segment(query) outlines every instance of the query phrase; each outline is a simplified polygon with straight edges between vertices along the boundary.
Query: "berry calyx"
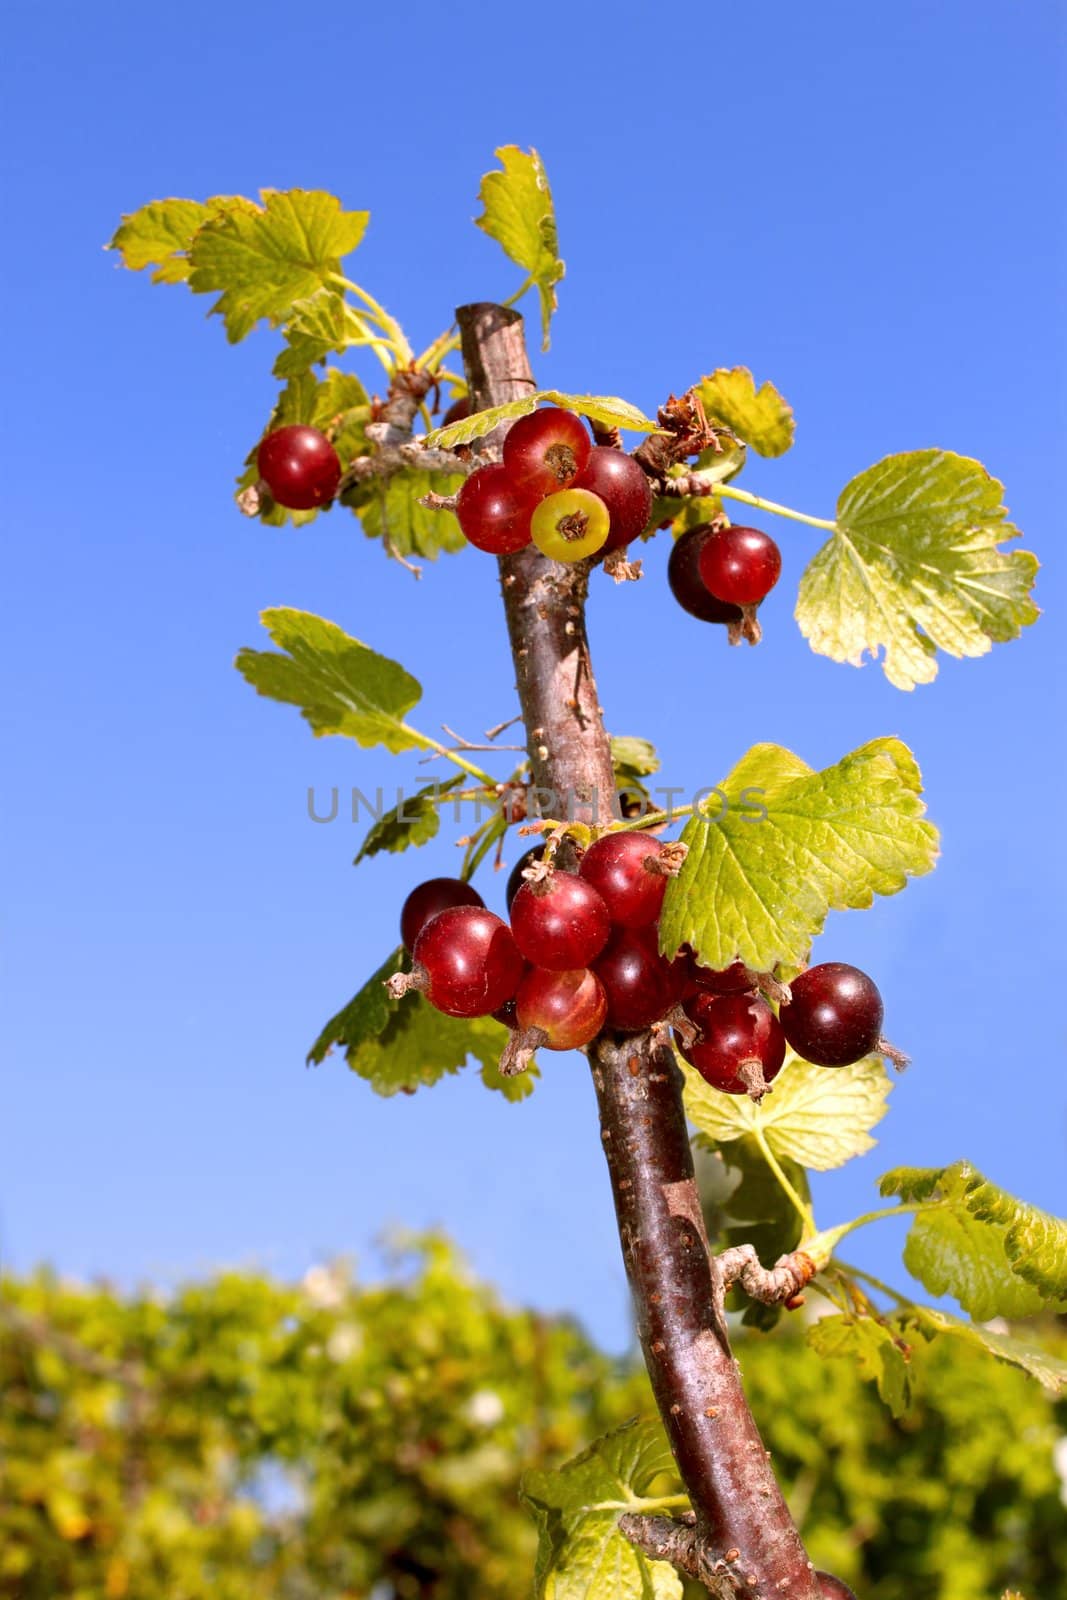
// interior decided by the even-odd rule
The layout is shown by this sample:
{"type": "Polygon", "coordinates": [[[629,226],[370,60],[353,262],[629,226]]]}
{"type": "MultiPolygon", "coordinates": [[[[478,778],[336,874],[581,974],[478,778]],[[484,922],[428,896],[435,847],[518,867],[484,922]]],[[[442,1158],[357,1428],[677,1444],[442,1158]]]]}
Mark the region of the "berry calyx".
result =
{"type": "Polygon", "coordinates": [[[333,500],[341,477],[341,462],[332,444],[318,428],[294,423],[275,430],[262,440],[257,453],[257,470],[276,503],[288,509],[304,510],[316,508],[333,500]]]}
{"type": "Polygon", "coordinates": [[[641,534],[647,526],[651,513],[653,495],[648,477],[633,457],[620,449],[604,446],[594,446],[591,450],[587,464],[575,481],[574,487],[590,490],[605,503],[609,514],[609,532],[602,549],[605,554],[622,547],[641,534]]]}
{"type": "Polygon", "coordinates": [[[537,505],[530,522],[530,537],[541,553],[550,559],[565,562],[574,562],[595,554],[606,542],[610,526],[610,517],[604,501],[591,491],[575,488],[551,494],[537,505]]]}
{"type": "Polygon", "coordinates": [[[511,908],[511,924],[516,944],[524,958],[536,966],[554,971],[568,970],[588,966],[602,950],[610,934],[611,922],[607,907],[596,889],[582,878],[574,874],[556,871],[537,882],[526,881],[518,890],[511,908]]]}
{"type": "Polygon", "coordinates": [[[657,867],[664,851],[658,840],[642,833],[628,831],[605,834],[592,843],[583,857],[579,869],[580,875],[598,891],[607,906],[612,922],[627,928],[640,928],[655,922],[660,914],[669,874],[657,867]]]}
{"type": "Polygon", "coordinates": [[[684,1056],[710,1086],[730,1094],[746,1094],[758,1101],[783,1065],[786,1042],[783,1032],[774,1013],[764,1000],[754,995],[716,995],[702,991],[685,1002],[685,1012],[701,1035],[692,1045],[679,1044],[684,1056]]]}
{"type": "Polygon", "coordinates": [[[426,923],[414,944],[412,981],[403,987],[421,988],[432,1005],[449,1016],[471,1017],[491,1014],[515,995],[523,972],[523,961],[508,926],[498,917],[482,907],[460,905],[443,910],[426,923]]]}
{"type": "Polygon", "coordinates": [[[607,1010],[607,1000],[601,983],[592,971],[580,969],[562,971],[534,968],[521,979],[515,999],[518,1024],[521,1030],[540,1030],[545,1037],[540,1042],[552,1050],[580,1048],[595,1038],[603,1026],[607,1010]]]}
{"type": "Polygon", "coordinates": [[[870,976],[847,963],[829,962],[809,968],[790,983],[791,999],[780,1007],[780,1022],[787,1041],[797,1054],[813,1064],[830,1067],[848,1066],[879,1048],[884,1009],[880,993],[870,976]]]}
{"type": "Polygon", "coordinates": [[[698,574],[709,593],[722,602],[742,607],[758,605],[776,584],[781,573],[781,553],[776,543],[769,535],[755,528],[732,525],[720,529],[703,543],[698,558],[698,574]]]}
{"type": "Polygon", "coordinates": [[[685,532],[674,542],[669,559],[667,572],[668,582],[675,599],[684,610],[701,621],[740,626],[744,615],[738,605],[728,604],[710,593],[700,577],[699,560],[705,545],[715,532],[711,524],[701,524],[685,532]]]}
{"type": "Polygon", "coordinates": [[[524,874],[527,868],[542,860],[546,845],[538,844],[527,850],[516,862],[510,872],[505,889],[505,900],[509,915],[517,892],[526,881],[524,874]]]}
{"type": "Polygon", "coordinates": [[[581,421],[575,414],[559,408],[550,407],[539,409],[517,420],[506,435],[503,447],[503,464],[515,482],[536,495],[548,495],[572,485],[587,464],[592,448],[590,437],[581,421]]]}
{"type": "Polygon", "coordinates": [[[494,463],[477,469],[466,479],[457,497],[456,514],[465,537],[473,546],[491,554],[500,555],[520,550],[530,542],[530,522],[536,499],[516,485],[504,465],[494,463]]]}
{"type": "Polygon", "coordinates": [[[402,907],[400,921],[401,939],[407,950],[413,952],[416,940],[424,927],[434,916],[449,908],[462,905],[484,907],[484,899],[471,884],[455,878],[439,877],[424,882],[411,891],[402,907]]]}
{"type": "Polygon", "coordinates": [[[616,927],[593,967],[607,996],[607,1026],[623,1031],[642,1030],[663,1019],[677,1003],[680,996],[680,975],[671,963],[659,953],[656,930],[650,928],[632,929],[616,927]]]}

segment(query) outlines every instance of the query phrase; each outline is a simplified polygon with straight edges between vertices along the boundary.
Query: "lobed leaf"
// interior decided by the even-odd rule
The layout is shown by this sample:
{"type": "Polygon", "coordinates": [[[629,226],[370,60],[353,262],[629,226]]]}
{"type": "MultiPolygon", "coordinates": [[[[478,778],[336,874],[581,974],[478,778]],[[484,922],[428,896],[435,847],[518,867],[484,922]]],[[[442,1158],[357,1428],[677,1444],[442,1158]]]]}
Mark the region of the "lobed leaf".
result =
{"type": "Polygon", "coordinates": [[[775,1155],[816,1171],[830,1170],[874,1147],[869,1131],[883,1118],[892,1084],[879,1057],[869,1056],[848,1067],[831,1070],[814,1066],[791,1054],[767,1094],[758,1104],[745,1095],[729,1095],[713,1088],[686,1062],[679,1060],[685,1079],[686,1112],[697,1130],[719,1145],[758,1134],[764,1138],[775,1155]]]}
{"type": "Polygon", "coordinates": [[[916,1314],[928,1337],[940,1333],[962,1341],[1026,1372],[1054,1395],[1067,1394],[1067,1361],[1055,1356],[1035,1342],[1018,1338],[975,1323],[963,1322],[939,1310],[922,1307],[916,1309],[916,1314]]]}
{"type": "Polygon", "coordinates": [[[365,838],[353,863],[357,865],[364,859],[385,851],[399,853],[410,847],[423,845],[436,836],[439,830],[439,808],[437,802],[441,796],[467,781],[462,773],[453,778],[432,784],[412,795],[403,795],[396,806],[374,821],[365,838]]]}
{"type": "Polygon", "coordinates": [[[405,964],[405,951],[398,947],[341,1012],[328,1021],[308,1053],[308,1063],[320,1064],[336,1046],[343,1046],[348,1066],[385,1098],[399,1092],[410,1093],[459,1071],[472,1056],[480,1063],[482,1082],[514,1102],[525,1098],[532,1090],[538,1073],[534,1065],[515,1078],[502,1078],[497,1065],[507,1039],[507,1028],[490,1018],[454,1019],[437,1012],[414,990],[395,1002],[388,996],[384,982],[405,964]]]}
{"type": "Polygon", "coordinates": [[[911,1364],[911,1348],[887,1320],[837,1315],[821,1317],[808,1330],[807,1343],[825,1358],[854,1358],[863,1377],[876,1383],[880,1397],[896,1418],[908,1411],[914,1397],[914,1374],[911,1364]]]}
{"type": "Polygon", "coordinates": [[[730,369],[718,369],[702,379],[696,388],[709,420],[723,422],[742,440],[764,457],[776,457],[785,453],[794,441],[795,423],[792,409],[772,383],[766,381],[757,389],[751,371],[743,366],[730,369]]]}
{"type": "Polygon", "coordinates": [[[841,493],[837,510],[837,529],[809,565],[801,580],[795,617],[814,651],[856,666],[884,650],[883,671],[894,686],[909,690],[937,675],[937,648],[957,657],[976,657],[988,652],[992,644],[1014,638],[1039,615],[1030,595],[1039,563],[1029,551],[1002,551],[1001,544],[1020,535],[1008,521],[1001,484],[977,461],[945,451],[929,449],[892,455],[854,478],[841,493]]]}
{"type": "Polygon", "coordinates": [[[971,1316],[983,1321],[997,1316],[1023,1317],[1048,1307],[1067,1310],[1067,1223],[1005,1193],[964,1160],[942,1169],[895,1169],[881,1178],[880,1192],[921,1207],[906,1240],[904,1259],[909,1271],[933,1294],[951,1294],[971,1316]]]}
{"type": "Polygon", "coordinates": [[[504,146],[495,152],[504,169],[484,175],[478,194],[485,210],[475,223],[502,246],[508,256],[528,273],[537,285],[540,301],[544,350],[548,350],[550,321],[557,306],[556,284],[564,277],[565,268],[558,251],[558,239],[552,196],[541,158],[535,149],[525,152],[515,146],[504,146]]]}
{"type": "Polygon", "coordinates": [[[455,514],[447,510],[431,510],[421,504],[422,497],[431,492],[445,495],[454,493],[465,476],[412,468],[360,486],[356,494],[343,496],[343,501],[357,511],[364,531],[369,537],[381,539],[392,554],[417,555],[432,560],[441,552],[453,553],[467,547],[455,514]]]}
{"type": "Polygon", "coordinates": [[[524,1474],[520,1495],[534,1516],[539,1536],[534,1591],[539,1600],[681,1600],[682,1586],[678,1573],[667,1563],[651,1561],[618,1531],[618,1517],[626,1511],[648,1509],[647,1494],[666,1474],[677,1485],[677,1470],[659,1423],[634,1419],[598,1441],[557,1471],[535,1471],[524,1474]]]}
{"type": "Polygon", "coordinates": [[[290,608],[272,608],[261,613],[261,620],[282,653],[243,648],[234,663],[248,682],[264,697],[298,706],[316,735],[339,734],[354,738],[362,747],[380,745],[394,753],[428,746],[424,737],[404,723],[404,716],[421,698],[421,685],[395,661],[378,654],[334,624],[314,615],[290,608]]]}
{"type": "MultiPolygon", "coordinates": [[[[739,958],[758,971],[803,962],[830,909],[869,907],[875,893],[887,895],[903,889],[908,877],[930,871],[937,853],[937,831],[924,819],[920,772],[908,748],[891,737],[870,742],[819,773],[781,746],[755,745],[718,787],[727,800],[725,813],[716,820],[699,813],[688,820],[681,837],[689,849],[679,875],[668,883],[660,926],[661,949],[669,956],[688,943],[704,964],[719,970],[739,958]]],[[[720,811],[723,803],[713,795],[711,804],[720,811]]]]}
{"type": "Polygon", "coordinates": [[[189,286],[195,293],[219,293],[211,313],[222,315],[230,342],[240,342],[263,318],[274,325],[286,320],[295,303],[312,295],[340,273],[342,259],[359,245],[369,220],[369,212],[344,212],[337,198],[324,191],[262,191],[263,206],[243,205],[225,208],[203,223],[193,238],[189,250],[189,286]]]}
{"type": "Polygon", "coordinates": [[[275,361],[273,371],[276,376],[286,378],[298,375],[326,359],[329,354],[342,352],[350,347],[366,344],[372,338],[372,330],[354,307],[338,292],[323,288],[305,299],[294,301],[284,329],[286,345],[275,361]]]}
{"type": "Polygon", "coordinates": [[[205,202],[176,198],[151,202],[133,213],[125,216],[107,248],[120,252],[125,266],[133,270],[141,270],[150,265],[157,265],[151,281],[162,283],[179,283],[187,280],[190,272],[189,250],[200,227],[225,210],[238,208],[257,209],[252,202],[236,197],[219,196],[205,202]]]}
{"type": "Polygon", "coordinates": [[[579,414],[605,426],[646,433],[655,432],[657,425],[630,403],[617,397],[567,394],[552,389],[535,392],[505,404],[474,413],[454,423],[430,431],[422,441],[429,448],[446,448],[469,443],[488,434],[502,422],[511,421],[532,412],[543,402],[579,414]]]}

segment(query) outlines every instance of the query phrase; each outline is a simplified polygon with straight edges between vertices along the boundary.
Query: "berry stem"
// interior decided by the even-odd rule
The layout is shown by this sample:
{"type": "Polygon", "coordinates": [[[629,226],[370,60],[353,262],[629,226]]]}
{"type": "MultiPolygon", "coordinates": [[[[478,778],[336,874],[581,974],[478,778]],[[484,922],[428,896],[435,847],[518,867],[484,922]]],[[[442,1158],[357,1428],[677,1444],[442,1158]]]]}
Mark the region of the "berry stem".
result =
{"type": "Polygon", "coordinates": [[[775,1156],[762,1128],[758,1124],[753,1130],[756,1141],[774,1177],[801,1217],[804,1225],[805,1237],[816,1232],[815,1220],[811,1206],[802,1200],[775,1156]]]}
{"type": "Polygon", "coordinates": [[[759,510],[765,511],[786,519],[800,522],[834,532],[838,531],[836,521],[819,518],[803,513],[731,485],[717,483],[712,492],[721,497],[733,499],[759,510]]]}

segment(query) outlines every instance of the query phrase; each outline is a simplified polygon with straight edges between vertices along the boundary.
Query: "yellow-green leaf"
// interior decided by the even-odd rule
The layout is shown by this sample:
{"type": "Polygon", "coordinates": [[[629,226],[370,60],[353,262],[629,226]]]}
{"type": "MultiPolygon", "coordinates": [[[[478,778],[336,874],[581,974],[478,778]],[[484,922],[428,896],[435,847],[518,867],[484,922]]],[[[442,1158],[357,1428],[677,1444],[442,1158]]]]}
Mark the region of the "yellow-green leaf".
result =
{"type": "Polygon", "coordinates": [[[750,1136],[763,1137],[775,1155],[816,1171],[830,1170],[874,1147],[870,1131],[886,1113],[886,1101],[892,1086],[880,1058],[867,1057],[847,1067],[831,1070],[814,1066],[791,1054],[766,1095],[758,1104],[745,1095],[729,1095],[711,1087],[694,1069],[681,1062],[685,1078],[685,1100],[688,1117],[700,1132],[719,1145],[750,1136]]]}
{"type": "Polygon", "coordinates": [[[908,748],[891,737],[868,743],[819,773],[779,745],[755,746],[712,795],[707,814],[691,817],[681,835],[689,850],[679,875],[668,884],[660,928],[662,950],[669,956],[688,943],[704,964],[719,970],[739,958],[758,971],[802,963],[829,910],[869,907],[874,895],[899,892],[909,877],[930,871],[937,853],[937,831],[924,818],[920,772],[908,748]]]}
{"type": "Polygon", "coordinates": [[[772,383],[766,381],[757,389],[751,371],[743,366],[730,369],[718,369],[702,379],[697,389],[709,420],[723,422],[742,440],[764,457],[779,457],[790,448],[794,440],[795,424],[792,409],[772,383]]]}
{"type": "Polygon", "coordinates": [[[255,210],[253,203],[238,197],[219,196],[205,202],[176,198],[151,202],[123,219],[107,248],[120,251],[124,265],[133,270],[141,270],[150,265],[157,265],[151,281],[165,283],[177,283],[187,280],[190,271],[189,250],[196,233],[204,223],[225,210],[241,207],[255,210]]]}
{"type": "Polygon", "coordinates": [[[998,1316],[1024,1317],[1045,1308],[1067,1309],[1067,1222],[1016,1199],[992,1183],[966,1161],[940,1169],[897,1168],[881,1179],[880,1192],[920,1206],[905,1245],[905,1265],[933,1295],[952,1294],[971,1315],[982,1321],[998,1316]]]}
{"type": "Polygon", "coordinates": [[[811,562],[801,581],[795,617],[814,651],[855,666],[884,650],[883,669],[894,686],[909,690],[936,677],[938,648],[955,657],[976,657],[988,652],[993,643],[1012,639],[1039,614],[1030,596],[1038,564],[1031,552],[1000,548],[1020,535],[1007,518],[1002,486],[979,462],[945,451],[930,449],[892,455],[854,478],[839,496],[836,531],[811,562]]]}
{"type": "Polygon", "coordinates": [[[565,268],[558,252],[558,240],[552,195],[541,159],[536,149],[526,152],[515,146],[504,146],[495,152],[504,169],[484,175],[478,195],[485,210],[476,220],[478,226],[501,245],[508,256],[527,272],[537,285],[540,299],[544,350],[548,348],[550,319],[557,306],[556,284],[564,277],[565,268]]]}
{"type": "Polygon", "coordinates": [[[247,204],[222,211],[203,224],[191,243],[189,284],[194,292],[218,292],[220,297],[211,310],[224,318],[229,339],[234,343],[245,337],[261,318],[276,324],[286,319],[294,303],[314,294],[340,272],[342,258],[357,247],[365,233],[369,212],[344,212],[337,198],[325,192],[295,189],[288,191],[262,191],[262,207],[247,204]]]}
{"type": "Polygon", "coordinates": [[[281,653],[242,648],[234,663],[248,682],[263,696],[297,706],[316,735],[341,734],[355,739],[362,746],[381,745],[394,753],[428,746],[425,738],[402,720],[421,697],[421,684],[396,662],[380,655],[332,623],[313,614],[289,608],[274,608],[261,612],[261,620],[281,653]]]}
{"type": "Polygon", "coordinates": [[[489,433],[502,422],[511,421],[532,412],[543,402],[586,417],[604,426],[645,433],[656,431],[656,424],[630,403],[617,397],[567,394],[550,389],[535,392],[505,404],[475,413],[445,427],[434,429],[426,435],[423,442],[429,448],[447,448],[468,443],[489,433]]]}
{"type": "Polygon", "coordinates": [[[672,1600],[681,1600],[682,1586],[677,1572],[669,1564],[649,1561],[618,1529],[618,1517],[628,1510],[656,1510],[656,1502],[645,1497],[665,1479],[678,1486],[677,1470],[659,1423],[635,1420],[605,1436],[557,1471],[540,1470],[526,1473],[520,1491],[538,1526],[539,1539],[534,1588],[537,1600],[672,1600]]]}

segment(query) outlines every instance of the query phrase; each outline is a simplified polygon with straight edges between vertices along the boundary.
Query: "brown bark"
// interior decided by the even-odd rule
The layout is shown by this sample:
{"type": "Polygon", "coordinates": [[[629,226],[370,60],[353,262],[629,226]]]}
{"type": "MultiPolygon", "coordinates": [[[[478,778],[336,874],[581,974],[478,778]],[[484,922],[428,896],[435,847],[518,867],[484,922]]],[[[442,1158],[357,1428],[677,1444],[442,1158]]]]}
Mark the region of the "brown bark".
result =
{"type": "MultiPolygon", "coordinates": [[[[681,1098],[681,1077],[670,1049],[641,1034],[620,1041],[604,1035],[589,1048],[626,1269],[636,1304],[641,1341],[657,1401],[696,1519],[623,1518],[626,1535],[651,1554],[662,1553],[720,1597],[743,1595],[759,1600],[820,1600],[816,1580],[768,1462],[730,1353],[723,1308],[723,1281],[704,1234],[681,1098]]],[[[608,822],[615,795],[610,747],[593,679],[584,616],[589,565],[551,563],[529,548],[500,560],[501,582],[534,783],[557,800],[541,808],[553,816],[608,822]]],[[[520,314],[495,305],[478,303],[457,311],[465,367],[475,410],[506,403],[533,389],[520,314]]],[[[488,440],[490,451],[499,449],[504,428],[488,440]]]]}

